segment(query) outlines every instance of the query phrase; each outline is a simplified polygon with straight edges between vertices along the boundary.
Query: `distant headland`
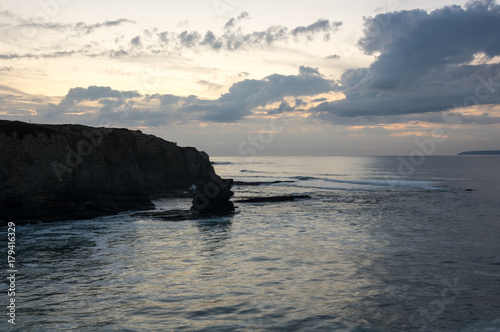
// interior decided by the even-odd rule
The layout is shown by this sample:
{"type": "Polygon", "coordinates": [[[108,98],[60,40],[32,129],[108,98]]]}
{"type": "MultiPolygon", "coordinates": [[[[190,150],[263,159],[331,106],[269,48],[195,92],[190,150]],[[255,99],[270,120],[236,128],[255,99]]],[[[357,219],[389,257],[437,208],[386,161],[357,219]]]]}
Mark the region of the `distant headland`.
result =
{"type": "Polygon", "coordinates": [[[500,150],[490,150],[486,151],[467,151],[456,154],[458,155],[500,155],[500,150]]]}

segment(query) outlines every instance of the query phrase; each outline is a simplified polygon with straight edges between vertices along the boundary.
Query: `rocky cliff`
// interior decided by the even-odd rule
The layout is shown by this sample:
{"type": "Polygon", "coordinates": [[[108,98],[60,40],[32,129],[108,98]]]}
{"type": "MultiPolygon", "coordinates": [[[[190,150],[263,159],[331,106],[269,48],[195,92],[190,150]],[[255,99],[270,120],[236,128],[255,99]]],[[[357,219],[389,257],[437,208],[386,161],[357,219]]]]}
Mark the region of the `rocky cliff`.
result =
{"type": "Polygon", "coordinates": [[[45,221],[88,218],[129,210],[148,209],[153,207],[150,196],[170,194],[217,179],[207,154],[190,147],[180,147],[173,143],[141,132],[124,129],[96,128],[78,125],[42,125],[0,120],[0,221],[4,223],[10,220],[22,221],[37,220],[45,221]]]}

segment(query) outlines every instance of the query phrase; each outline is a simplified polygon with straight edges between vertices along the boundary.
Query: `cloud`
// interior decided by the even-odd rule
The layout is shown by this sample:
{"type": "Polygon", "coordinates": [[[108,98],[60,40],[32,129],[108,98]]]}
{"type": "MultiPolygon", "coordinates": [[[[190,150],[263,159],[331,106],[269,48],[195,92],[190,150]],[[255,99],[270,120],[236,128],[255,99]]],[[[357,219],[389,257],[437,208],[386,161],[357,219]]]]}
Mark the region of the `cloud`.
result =
{"type": "Polygon", "coordinates": [[[491,114],[486,112],[482,114],[478,115],[466,115],[456,112],[451,111],[447,113],[445,118],[442,114],[427,114],[419,120],[431,123],[447,124],[446,120],[451,118],[455,119],[459,119],[460,123],[465,124],[478,124],[482,125],[499,124],[500,122],[500,117],[491,114]]]}
{"type": "Polygon", "coordinates": [[[87,34],[88,34],[98,29],[106,27],[113,27],[121,25],[125,23],[129,23],[132,24],[137,22],[127,19],[123,18],[119,18],[121,19],[110,21],[105,21],[101,23],[97,23],[89,25],[90,24],[78,23],[75,27],[76,29],[81,30],[85,30],[87,34]]]}
{"type": "Polygon", "coordinates": [[[318,68],[307,67],[305,66],[300,66],[299,69],[299,75],[320,75],[318,68]]]}
{"type": "Polygon", "coordinates": [[[69,23],[38,22],[36,22],[20,19],[19,27],[24,28],[54,30],[58,32],[70,31],[77,32],[82,32],[88,35],[98,29],[118,26],[127,23],[134,23],[136,22],[123,18],[121,18],[116,20],[100,22],[101,23],[88,24],[83,22],[79,22],[75,24],[69,23]]]}
{"type": "Polygon", "coordinates": [[[132,38],[130,42],[133,47],[137,47],[138,48],[142,47],[142,44],[140,36],[135,36],[137,37],[132,38]]]}
{"type": "Polygon", "coordinates": [[[308,40],[312,40],[314,35],[320,32],[324,32],[324,39],[329,41],[330,37],[330,33],[338,30],[342,24],[342,22],[331,22],[326,19],[319,19],[314,23],[307,26],[299,26],[295,28],[291,31],[291,34],[296,37],[305,36],[308,40]]]}
{"type": "Polygon", "coordinates": [[[186,31],[184,31],[178,35],[178,39],[182,45],[188,48],[191,48],[197,45],[199,40],[201,37],[199,33],[195,31],[190,32],[186,31]]]}
{"type": "Polygon", "coordinates": [[[201,45],[207,45],[211,47],[212,49],[216,50],[220,50],[223,46],[223,42],[220,38],[216,37],[214,33],[211,31],[207,31],[203,40],[200,44],[201,45]]]}
{"type": "Polygon", "coordinates": [[[207,86],[208,90],[217,90],[222,88],[223,86],[219,84],[215,83],[205,80],[199,80],[198,83],[202,85],[207,86]]]}
{"type": "Polygon", "coordinates": [[[276,114],[280,114],[284,112],[287,112],[295,110],[295,107],[292,107],[288,102],[284,101],[282,101],[278,108],[273,109],[266,114],[270,114],[268,115],[276,114]]]}
{"type": "Polygon", "coordinates": [[[244,12],[236,18],[232,18],[224,25],[225,33],[217,38],[223,46],[218,49],[223,49],[232,51],[258,46],[267,45],[271,45],[277,42],[287,41],[293,38],[297,41],[304,35],[308,41],[313,40],[316,35],[322,33],[324,40],[329,40],[332,33],[338,30],[342,23],[337,21],[332,22],[326,19],[321,19],[307,26],[299,26],[291,29],[280,25],[271,26],[264,30],[260,31],[256,31],[249,33],[243,33],[241,28],[235,31],[238,22],[249,17],[248,13],[244,12]]]}
{"type": "Polygon", "coordinates": [[[275,102],[283,102],[283,98],[287,97],[304,96],[311,96],[332,91],[338,90],[339,86],[336,82],[325,78],[314,68],[301,66],[299,69],[299,75],[287,75],[273,74],[261,80],[246,79],[242,81],[235,83],[230,87],[228,92],[222,95],[216,100],[201,100],[196,98],[179,109],[186,112],[199,112],[202,120],[217,122],[234,122],[251,114],[253,109],[260,107],[264,107],[275,102]]]}
{"type": "Polygon", "coordinates": [[[224,26],[224,29],[230,29],[234,27],[235,27],[238,22],[249,18],[249,15],[247,11],[243,12],[236,18],[230,18],[226,23],[224,26]]]}
{"type": "Polygon", "coordinates": [[[21,54],[13,53],[10,53],[6,54],[0,54],[0,59],[9,60],[13,59],[30,58],[37,58],[40,56],[33,54],[29,53],[21,54]]]}
{"type": "Polygon", "coordinates": [[[347,70],[342,76],[340,82],[346,98],[339,101],[323,103],[311,110],[326,118],[333,119],[332,115],[343,117],[413,114],[442,111],[454,108],[482,104],[500,104],[500,65],[491,59],[500,54],[500,34],[495,32],[500,30],[500,7],[493,1],[470,1],[464,8],[457,6],[449,6],[429,13],[422,10],[403,11],[381,14],[365,20],[365,36],[358,42],[366,54],[376,55],[376,60],[370,67],[347,70]],[[483,59],[478,63],[473,63],[478,57],[483,59]]]}
{"type": "Polygon", "coordinates": [[[120,91],[109,88],[111,87],[93,86],[89,86],[88,88],[84,88],[80,87],[70,89],[65,98],[61,101],[59,105],[74,105],[79,102],[86,100],[91,101],[95,101],[104,98],[121,98],[121,99],[142,97],[140,96],[142,95],[135,91],[120,91]]]}
{"type": "Polygon", "coordinates": [[[126,51],[122,49],[118,50],[110,50],[109,52],[105,52],[100,55],[104,54],[110,57],[111,58],[117,58],[129,55],[129,52],[126,51]]]}
{"type": "Polygon", "coordinates": [[[319,98],[311,100],[311,102],[323,102],[327,101],[327,98],[319,98]]]}
{"type": "Polygon", "coordinates": [[[29,58],[27,59],[35,58],[33,59],[46,58],[57,58],[70,56],[77,53],[81,53],[81,51],[77,51],[71,50],[73,51],[60,51],[44,53],[36,54],[28,53],[22,54],[12,53],[4,54],[0,54],[0,59],[10,60],[15,59],[24,59],[29,58]]]}
{"type": "Polygon", "coordinates": [[[102,105],[105,105],[99,110],[104,113],[109,113],[125,104],[125,100],[123,99],[100,99],[98,103],[102,105]]]}
{"type": "Polygon", "coordinates": [[[340,59],[340,55],[334,54],[332,55],[328,55],[330,56],[325,57],[325,59],[330,59],[335,60],[340,59]]]}
{"type": "Polygon", "coordinates": [[[295,98],[295,107],[298,107],[307,105],[307,102],[305,102],[301,99],[299,98],[295,98]]]}
{"type": "Polygon", "coordinates": [[[109,40],[91,41],[92,36],[86,37],[99,29],[114,27],[137,22],[124,18],[90,24],[85,22],[71,23],[48,22],[28,20],[9,12],[0,12],[0,16],[13,21],[2,28],[6,39],[10,44],[23,45],[24,52],[0,54],[0,58],[5,60],[67,57],[77,54],[83,56],[95,58],[103,57],[112,59],[124,56],[135,57],[143,57],[149,55],[156,56],[168,54],[180,54],[187,50],[203,51],[210,50],[217,52],[224,51],[239,51],[272,46],[281,42],[285,43],[292,39],[299,44],[303,36],[309,41],[320,35],[327,41],[330,37],[331,33],[335,32],[342,23],[321,19],[309,25],[290,28],[279,25],[270,26],[260,31],[244,32],[239,25],[243,20],[249,19],[249,15],[246,11],[227,21],[222,28],[222,33],[215,30],[197,31],[161,31],[157,28],[148,28],[127,36],[116,36],[109,40]],[[45,47],[34,45],[37,43],[26,43],[23,37],[33,40],[33,36],[44,45],[55,45],[52,52],[45,47]],[[74,45],[82,42],[82,38],[87,38],[85,46],[80,49],[75,49],[74,45]],[[43,37],[38,33],[42,30],[46,32],[56,32],[51,34],[47,33],[43,37]],[[72,44],[72,49],[66,48],[72,44]],[[51,42],[44,42],[44,38],[51,42]]]}
{"type": "MultiPolygon", "coordinates": [[[[159,126],[172,121],[186,121],[191,120],[207,122],[229,123],[238,121],[269,105],[278,102],[282,105],[269,114],[275,114],[292,111],[307,104],[297,96],[312,96],[340,89],[338,84],[320,74],[316,68],[301,66],[298,75],[287,75],[273,74],[259,80],[253,79],[247,79],[234,83],[227,92],[216,99],[202,99],[197,96],[180,96],[169,94],[157,94],[143,96],[134,91],[121,91],[102,86],[90,86],[86,88],[79,87],[70,89],[58,105],[49,103],[47,107],[36,110],[46,119],[56,117],[70,121],[71,114],[77,114],[79,123],[84,118],[90,123],[100,125],[102,119],[116,119],[116,124],[134,126],[140,125],[159,126]],[[295,98],[295,105],[291,106],[285,99],[295,98]],[[85,100],[93,103],[83,103],[85,100]]],[[[199,82],[210,86],[211,82],[199,82]]]]}
{"type": "Polygon", "coordinates": [[[169,33],[170,32],[166,31],[158,34],[159,40],[163,45],[168,45],[170,40],[169,39],[169,33]]]}
{"type": "Polygon", "coordinates": [[[0,83],[0,92],[7,92],[5,93],[20,95],[28,96],[30,95],[20,90],[6,86],[7,85],[1,85],[0,83]]]}

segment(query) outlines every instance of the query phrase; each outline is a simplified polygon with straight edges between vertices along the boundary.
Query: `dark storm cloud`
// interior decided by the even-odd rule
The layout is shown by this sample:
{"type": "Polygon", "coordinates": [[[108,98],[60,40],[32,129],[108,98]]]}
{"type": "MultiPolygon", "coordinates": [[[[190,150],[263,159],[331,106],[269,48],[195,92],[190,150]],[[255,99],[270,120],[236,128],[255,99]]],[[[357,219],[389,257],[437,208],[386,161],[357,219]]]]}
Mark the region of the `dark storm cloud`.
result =
{"type": "Polygon", "coordinates": [[[377,55],[376,61],[368,68],[362,68],[345,71],[340,80],[345,99],[320,105],[312,110],[321,113],[326,117],[330,114],[347,117],[377,115],[409,114],[441,111],[453,108],[482,104],[500,104],[500,64],[488,64],[484,62],[500,54],[500,7],[493,1],[470,1],[464,8],[457,6],[449,6],[429,13],[422,10],[403,11],[381,14],[365,20],[365,36],[358,43],[366,53],[377,55]],[[471,63],[479,54],[483,54],[483,63],[471,63]]]}

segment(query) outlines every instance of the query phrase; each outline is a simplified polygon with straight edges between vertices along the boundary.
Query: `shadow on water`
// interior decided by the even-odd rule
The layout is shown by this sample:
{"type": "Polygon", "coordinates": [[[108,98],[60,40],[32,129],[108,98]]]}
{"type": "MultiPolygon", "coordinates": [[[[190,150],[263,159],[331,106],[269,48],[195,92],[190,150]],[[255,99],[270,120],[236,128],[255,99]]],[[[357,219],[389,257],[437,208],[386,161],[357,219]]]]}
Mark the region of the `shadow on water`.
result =
{"type": "Polygon", "coordinates": [[[196,226],[200,232],[202,243],[203,251],[213,252],[223,248],[226,244],[227,241],[231,236],[230,232],[232,227],[232,222],[233,216],[223,216],[225,217],[212,218],[200,219],[196,221],[196,226]]]}

